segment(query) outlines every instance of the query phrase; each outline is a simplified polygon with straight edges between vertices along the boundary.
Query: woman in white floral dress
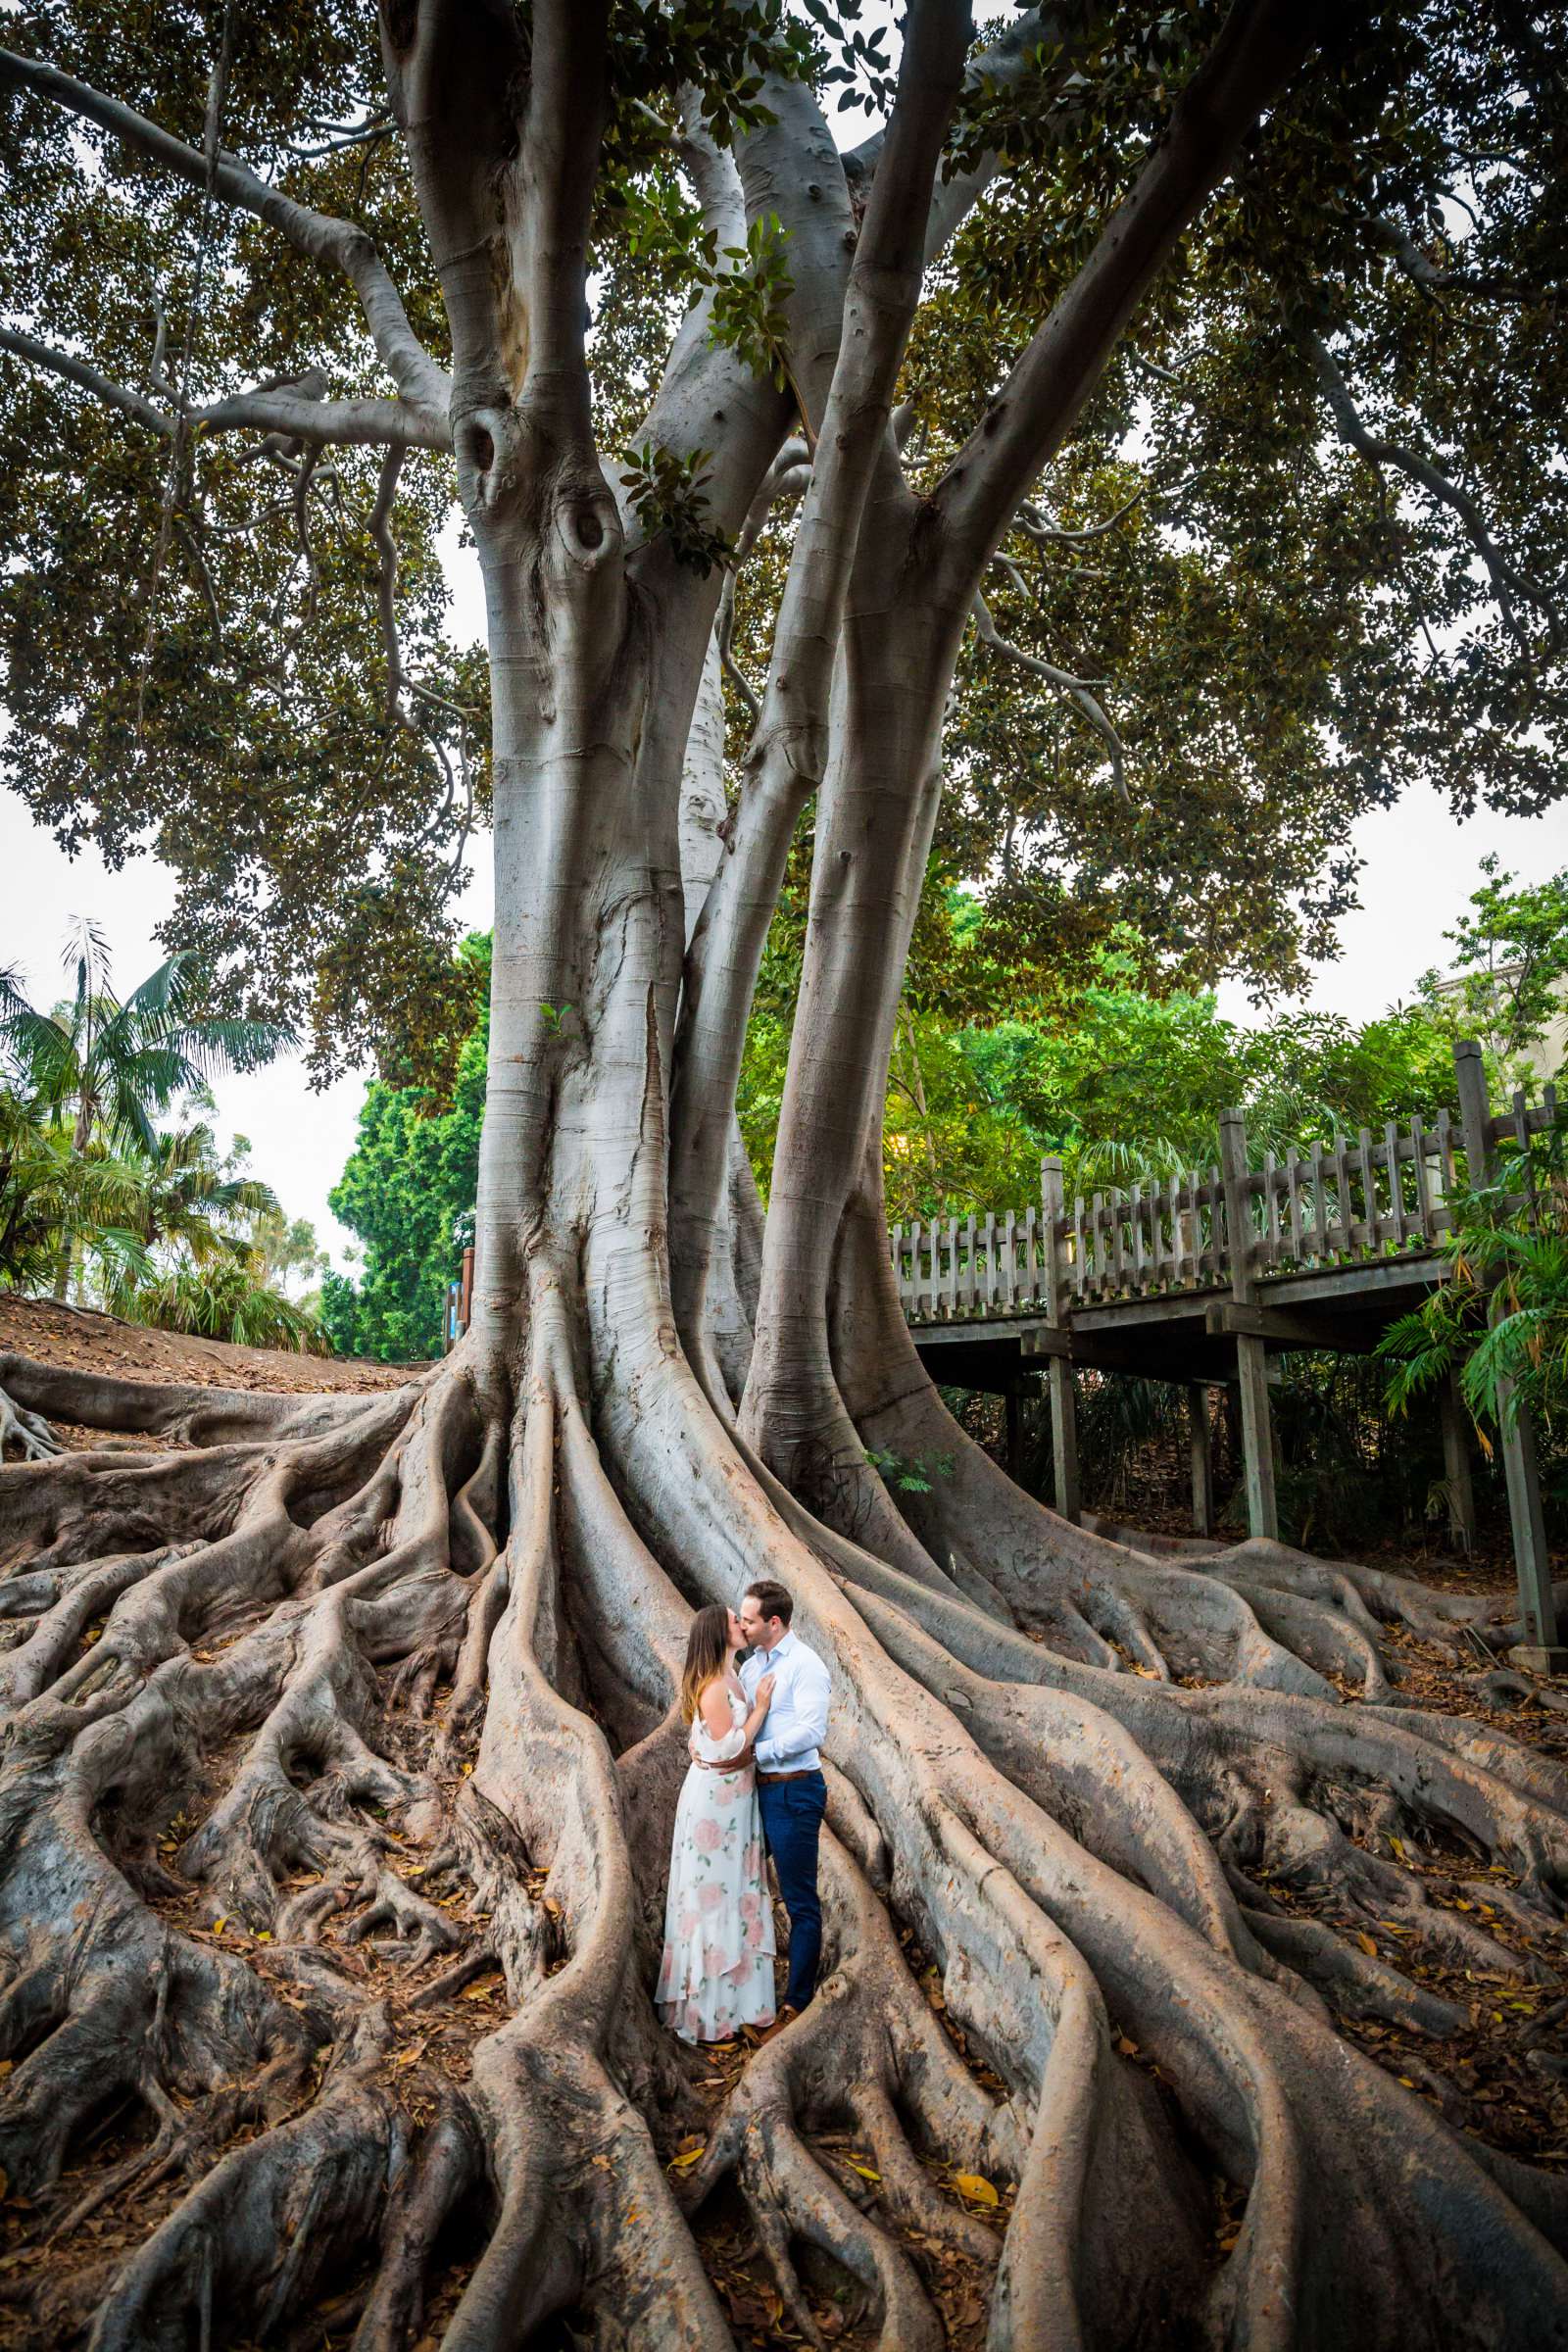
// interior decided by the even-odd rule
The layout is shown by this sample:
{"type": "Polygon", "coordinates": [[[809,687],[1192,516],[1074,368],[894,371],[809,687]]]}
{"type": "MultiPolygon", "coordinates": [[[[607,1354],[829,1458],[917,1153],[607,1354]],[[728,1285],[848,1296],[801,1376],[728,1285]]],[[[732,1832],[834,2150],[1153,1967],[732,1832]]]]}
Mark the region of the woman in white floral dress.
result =
{"type": "Polygon", "coordinates": [[[691,2043],[728,2040],[741,2026],[765,2027],[774,2021],[774,1936],[752,1755],[753,1744],[767,1712],[773,1677],[763,1676],[750,1712],[732,1660],[746,1641],[733,1614],[715,1603],[699,1611],[692,1625],[681,1690],[682,1711],[691,1728],[691,1764],[681,1793],[675,1822],[666,1907],[665,1937],[657,1993],[658,2014],[680,2038],[691,2043]]]}

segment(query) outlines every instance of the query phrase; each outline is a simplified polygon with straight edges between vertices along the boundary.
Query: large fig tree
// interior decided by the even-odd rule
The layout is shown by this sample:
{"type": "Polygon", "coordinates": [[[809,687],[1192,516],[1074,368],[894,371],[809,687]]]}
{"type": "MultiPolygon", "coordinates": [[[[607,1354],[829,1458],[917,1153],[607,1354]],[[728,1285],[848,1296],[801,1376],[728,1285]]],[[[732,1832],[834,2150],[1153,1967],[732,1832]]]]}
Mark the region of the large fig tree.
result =
{"type": "MultiPolygon", "coordinates": [[[[878,1124],[904,967],[936,820],[955,665],[1022,651],[1077,729],[1067,765],[1156,799],[1169,760],[1216,844],[1230,795],[1257,794],[1251,864],[1291,856],[1289,775],[1367,799],[1464,726],[1461,791],[1544,800],[1559,718],[1564,478],[1548,437],[1561,383],[1561,61],[1529,0],[1380,10],[1305,0],[1046,8],[976,35],[964,0],[910,0],[899,54],[832,11],[625,0],[386,0],[377,57],[354,9],[21,10],[7,88],[10,761],[39,815],[122,853],[152,829],[237,981],[289,964],[339,1022],[390,1040],[453,1027],[386,941],[437,929],[453,843],[489,804],[496,910],[472,1326],[443,1363],[378,1395],[191,1391],[0,1360],[22,1412],[152,1439],[0,1469],[5,1611],[0,2158],[51,2244],[7,2275],[36,2340],[113,2347],[351,2337],[361,2349],[557,2342],[728,2344],[692,2218],[738,2187],[793,2329],[814,2337],[808,2280],[852,2276],[888,2352],[942,2340],[928,2277],[942,2251],[988,2266],[995,2345],[1542,2345],[1568,2337],[1565,2184],[1450,2127],[1336,2030],[1336,2011],[1446,2034],[1466,2023],[1355,1928],[1380,1917],[1484,1977],[1517,1963],[1413,1846],[1494,1860],[1493,1910],[1543,1934],[1568,1883],[1568,1782],[1484,1727],[1397,1705],[1381,1634],[1487,1612],[1256,1543],[1180,1567],[1065,1526],[1010,1486],[950,1421],[901,1320],[883,1239],[878,1124]],[[697,2162],[666,2171],[699,2087],[649,2000],[683,1733],[670,1703],[690,1608],[778,1574],[833,1673],[825,1982],[810,2010],[747,2063],[697,2162]],[[734,1132],[733,1100],[758,967],[798,825],[815,803],[802,984],[765,1226],[734,1132]],[[1165,645],[1165,709],[1113,715],[1083,665],[1118,467],[1147,477],[1145,618],[1113,581],[1105,641],[1165,645]],[[787,500],[793,519],[737,793],[722,785],[725,579],[787,500]],[[431,536],[453,476],[488,613],[488,683],[441,649],[431,536]],[[943,2165],[1012,2187],[1001,2241],[935,2185],[943,2165]],[[877,2201],[856,2201],[813,2144],[838,2126],[874,2155],[877,2201]],[[843,152],[823,105],[863,96],[885,126],[843,152]],[[1247,552],[1216,607],[1204,545],[1247,552]],[[919,1457],[947,1473],[886,1487],[874,1463],[919,1457]],[[1315,1893],[1327,1920],[1290,1912],[1267,1883],[1315,1893]],[[500,2011],[458,1997],[500,1970],[500,2011]]],[[[959,764],[977,808],[1017,758],[971,701],[959,764]]],[[[1049,824],[1049,776],[1020,776],[1025,834],[1049,824]]],[[[1148,868],[1181,830],[1170,808],[1123,863],[1148,868]]]]}

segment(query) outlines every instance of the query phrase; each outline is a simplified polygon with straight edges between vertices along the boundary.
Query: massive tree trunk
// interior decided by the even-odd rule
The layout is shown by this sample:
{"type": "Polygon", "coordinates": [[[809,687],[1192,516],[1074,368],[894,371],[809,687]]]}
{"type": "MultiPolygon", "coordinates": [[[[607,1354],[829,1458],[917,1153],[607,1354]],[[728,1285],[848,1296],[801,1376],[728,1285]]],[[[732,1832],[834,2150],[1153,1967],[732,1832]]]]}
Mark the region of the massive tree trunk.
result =
{"type": "MultiPolygon", "coordinates": [[[[41,2346],[349,2340],[366,2352],[525,2344],[559,2315],[598,2344],[723,2346],[732,2338],[698,2244],[708,2201],[737,2189],[793,2329],[819,2342],[826,2281],[853,2287],[866,2342],[935,2346],[945,2260],[986,2278],[994,2346],[1544,2344],[1568,2342],[1565,2184],[1463,2136],[1336,2031],[1335,2010],[1446,2035],[1464,2016],[1370,1950],[1362,1921],[1388,1917],[1488,1979],[1534,1967],[1454,1895],[1468,1854],[1493,1862],[1492,1910],[1543,1938],[1568,1886],[1568,1777],[1479,1727],[1392,1706],[1378,1622],[1437,1611],[1393,1582],[1250,1545],[1179,1570],[1065,1527],[1015,1492],[947,1420],[899,1317],[883,1242],[878,1120],[904,962],[937,803],[942,699],[979,568],[1019,484],[1056,442],[1138,293],[1304,37],[1260,7],[1211,75],[1137,197],[1044,370],[1028,435],[937,515],[904,489],[886,419],[922,254],[897,175],[929,185],[963,54],[961,11],[917,10],[896,117],[847,293],[846,191],[803,211],[797,296],[836,321],[798,382],[817,446],[768,706],[701,919],[686,910],[701,860],[690,750],[718,592],[629,526],[590,443],[580,318],[592,156],[558,152],[565,90],[604,89],[603,24],[539,0],[522,157],[479,134],[518,65],[499,15],[486,47],[432,11],[393,12],[393,77],[454,331],[453,441],[486,591],[494,711],[496,920],[473,1325],[452,1357],[386,1396],[305,1399],[126,1387],[11,1360],[0,1379],[24,1410],[179,1441],[164,1450],[75,1452],[0,1469],[4,1702],[0,2161],[49,2233],[4,2287],[41,2346]],[[833,1675],[824,1984],[808,2013],[747,2063],[714,2117],[699,2063],[659,2032],[650,1996],[684,1737],[672,1702],[691,1606],[782,1575],[833,1675]],[[821,785],[808,947],[761,1266],[733,1152],[733,1086],[758,956],[799,808],[821,785]],[[954,1458],[915,1508],[865,1458],[869,1449],[954,1458]],[[998,2186],[1005,2232],[981,2225],[948,2183],[976,2175],[998,2186]],[[493,200],[527,261],[508,309],[493,200]],[[852,2131],[875,2198],[821,2144],[852,2131]],[[1276,1891],[1319,1890],[1337,1924],[1296,1916],[1276,1891]]],[[[693,332],[676,351],[661,423],[687,448],[725,411],[730,524],[752,509],[790,428],[788,405],[693,332]]],[[[788,88],[742,160],[757,189],[778,185],[801,94],[788,88]]]]}

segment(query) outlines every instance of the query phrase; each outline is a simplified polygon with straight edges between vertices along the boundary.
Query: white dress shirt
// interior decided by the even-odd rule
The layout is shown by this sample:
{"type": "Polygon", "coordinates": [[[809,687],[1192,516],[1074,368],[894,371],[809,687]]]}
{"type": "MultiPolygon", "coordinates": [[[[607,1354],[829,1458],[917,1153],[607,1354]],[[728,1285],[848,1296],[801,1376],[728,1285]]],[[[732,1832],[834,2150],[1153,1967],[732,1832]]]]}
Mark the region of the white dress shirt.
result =
{"type": "Polygon", "coordinates": [[[755,1747],[756,1764],[762,1772],[802,1772],[820,1768],[820,1744],[825,1737],[831,1689],[830,1673],[819,1656],[789,1630],[769,1653],[755,1649],[741,1663],[739,1671],[749,1705],[755,1698],[758,1684],[765,1672],[775,1677],[770,1706],[755,1747]]]}

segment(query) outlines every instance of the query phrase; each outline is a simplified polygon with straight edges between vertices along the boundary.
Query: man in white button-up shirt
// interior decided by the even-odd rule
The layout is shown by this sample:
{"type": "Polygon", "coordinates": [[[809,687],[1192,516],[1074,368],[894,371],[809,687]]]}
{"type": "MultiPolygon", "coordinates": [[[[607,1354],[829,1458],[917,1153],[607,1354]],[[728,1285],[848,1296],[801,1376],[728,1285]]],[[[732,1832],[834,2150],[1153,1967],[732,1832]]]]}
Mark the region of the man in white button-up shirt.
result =
{"type": "Polygon", "coordinates": [[[821,1917],[817,1886],[818,1845],[826,1794],[820,1756],[831,1692],[830,1675],[821,1658],[790,1630],[794,1601],[786,1587],[767,1579],[749,1588],[737,1614],[752,1647],[739,1672],[750,1701],[764,1671],[775,1678],[770,1707],[755,1745],[756,1776],[763,1832],[790,1922],[788,1983],[779,2022],[808,2005],[815,1986],[821,1940],[821,1917]]]}

